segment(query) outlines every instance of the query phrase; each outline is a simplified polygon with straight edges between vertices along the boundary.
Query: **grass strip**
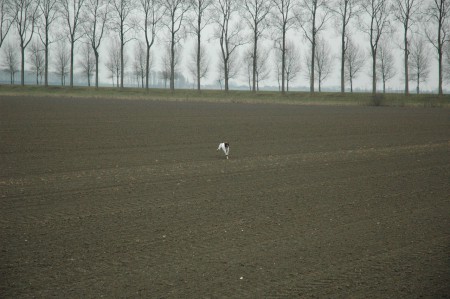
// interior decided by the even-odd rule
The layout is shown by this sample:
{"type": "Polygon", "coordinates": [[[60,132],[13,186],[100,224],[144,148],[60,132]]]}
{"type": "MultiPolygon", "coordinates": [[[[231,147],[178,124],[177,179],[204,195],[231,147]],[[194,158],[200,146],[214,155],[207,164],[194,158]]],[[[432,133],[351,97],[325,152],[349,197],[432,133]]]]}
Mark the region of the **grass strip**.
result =
{"type": "Polygon", "coordinates": [[[288,92],[284,94],[276,91],[262,91],[254,92],[242,90],[232,90],[227,92],[220,90],[205,90],[199,91],[195,90],[179,89],[172,91],[164,89],[121,88],[103,87],[98,88],[90,87],[69,87],[51,86],[47,87],[37,86],[0,85],[0,95],[9,96],[57,97],[66,98],[121,99],[132,100],[184,101],[221,102],[229,103],[272,104],[322,105],[329,105],[344,106],[353,105],[376,106],[415,107],[450,107],[450,95],[422,94],[414,94],[406,95],[398,93],[377,94],[363,93],[317,92],[313,93],[305,92],[288,92]]]}

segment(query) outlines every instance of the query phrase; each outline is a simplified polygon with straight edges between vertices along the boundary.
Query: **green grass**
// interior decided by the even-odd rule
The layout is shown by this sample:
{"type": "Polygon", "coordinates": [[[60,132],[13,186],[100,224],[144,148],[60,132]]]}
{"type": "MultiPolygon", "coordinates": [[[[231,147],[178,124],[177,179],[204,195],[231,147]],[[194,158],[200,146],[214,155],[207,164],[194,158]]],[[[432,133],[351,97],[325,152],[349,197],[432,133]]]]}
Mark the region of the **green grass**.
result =
{"type": "Polygon", "coordinates": [[[120,99],[137,100],[190,101],[224,102],[237,103],[270,103],[316,105],[342,105],[402,106],[429,107],[450,107],[450,95],[446,95],[440,96],[432,94],[422,94],[418,95],[414,94],[407,96],[403,94],[378,94],[374,97],[371,93],[359,93],[319,92],[314,93],[304,92],[289,92],[284,94],[274,91],[262,91],[254,93],[249,91],[238,91],[234,90],[227,92],[216,90],[203,90],[201,91],[180,89],[173,92],[167,89],[150,89],[148,90],[136,88],[115,88],[103,87],[96,89],[92,87],[60,87],[54,86],[48,87],[36,86],[0,85],[0,95],[17,96],[86,98],[120,99]]]}

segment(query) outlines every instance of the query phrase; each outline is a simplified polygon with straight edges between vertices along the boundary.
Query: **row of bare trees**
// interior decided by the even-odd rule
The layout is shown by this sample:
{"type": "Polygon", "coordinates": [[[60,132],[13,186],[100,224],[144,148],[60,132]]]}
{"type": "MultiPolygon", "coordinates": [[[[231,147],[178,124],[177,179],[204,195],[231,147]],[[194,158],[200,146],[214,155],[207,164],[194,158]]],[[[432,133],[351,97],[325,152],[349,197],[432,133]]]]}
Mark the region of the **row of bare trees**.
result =
{"type": "MultiPolygon", "coordinates": [[[[331,72],[332,59],[324,31],[333,26],[340,36],[340,90],[345,93],[347,81],[353,91],[353,82],[364,63],[366,57],[355,41],[356,32],[364,33],[371,60],[372,91],[376,93],[378,80],[384,84],[397,73],[393,68],[392,48],[399,46],[403,52],[404,93],[409,94],[409,82],[415,80],[418,85],[427,78],[429,70],[424,39],[435,49],[438,63],[438,92],[442,94],[448,46],[450,0],[219,0],[0,0],[0,49],[9,32],[15,30],[19,40],[21,59],[21,84],[24,84],[25,64],[25,50],[37,33],[45,54],[43,61],[37,61],[38,55],[34,55],[33,64],[42,63],[45,85],[48,85],[50,44],[62,41],[68,42],[70,49],[70,66],[69,70],[70,86],[73,86],[75,46],[81,39],[92,49],[95,62],[83,62],[88,66],[95,64],[95,86],[99,86],[99,63],[101,46],[107,31],[115,34],[120,47],[119,57],[120,65],[120,87],[124,86],[125,51],[128,43],[134,40],[144,40],[145,58],[145,68],[141,66],[146,88],[148,88],[152,49],[157,39],[166,43],[170,89],[175,89],[176,66],[179,59],[181,44],[189,33],[195,37],[194,63],[188,70],[195,75],[197,89],[201,89],[201,81],[207,74],[209,65],[204,44],[204,31],[210,25],[213,32],[208,38],[218,40],[220,48],[219,71],[225,90],[229,90],[229,80],[235,76],[239,69],[237,53],[242,45],[249,45],[250,50],[246,54],[249,83],[253,91],[257,91],[259,81],[268,76],[268,50],[262,47],[262,40],[272,40],[275,46],[277,78],[282,92],[289,90],[289,83],[300,70],[300,57],[298,48],[287,37],[296,33],[304,37],[299,43],[306,42],[308,51],[305,64],[311,92],[316,90],[316,82],[320,92],[322,83],[331,72]],[[397,45],[385,42],[396,34],[402,35],[402,42],[397,45]]],[[[34,45],[29,53],[35,53],[39,47],[34,45]]]]}

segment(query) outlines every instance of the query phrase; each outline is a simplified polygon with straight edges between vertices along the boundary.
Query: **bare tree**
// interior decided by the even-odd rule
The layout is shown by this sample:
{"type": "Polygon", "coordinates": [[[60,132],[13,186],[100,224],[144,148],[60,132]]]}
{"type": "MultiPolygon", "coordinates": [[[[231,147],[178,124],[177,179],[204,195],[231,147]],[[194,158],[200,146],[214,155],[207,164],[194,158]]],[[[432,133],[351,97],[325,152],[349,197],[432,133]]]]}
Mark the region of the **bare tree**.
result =
{"type": "MultiPolygon", "coordinates": [[[[202,33],[206,26],[210,24],[212,16],[210,10],[213,0],[190,0],[192,10],[194,14],[195,18],[192,23],[191,27],[196,38],[196,43],[194,52],[196,56],[196,67],[195,74],[197,85],[197,90],[200,91],[201,87],[201,79],[205,77],[208,69],[206,58],[207,57],[204,53],[205,48],[202,44],[202,33]]],[[[190,70],[192,74],[192,66],[190,70]]]]}
{"type": "Polygon", "coordinates": [[[191,60],[189,66],[188,64],[188,69],[190,73],[193,77],[195,82],[197,82],[197,90],[199,90],[199,83],[201,79],[205,78],[209,70],[209,60],[206,47],[202,44],[199,49],[197,43],[192,50],[191,56],[191,60]],[[200,51],[200,54],[197,52],[200,51]]]}
{"type": "Polygon", "coordinates": [[[311,62],[311,53],[308,48],[308,50],[306,54],[305,54],[303,58],[305,67],[302,72],[305,79],[309,81],[310,81],[311,75],[311,69],[312,71],[311,62]]]}
{"type": "Polygon", "coordinates": [[[388,0],[363,0],[362,6],[364,14],[364,17],[360,19],[360,27],[363,32],[368,35],[369,39],[372,61],[372,92],[374,95],[377,91],[377,52],[379,44],[381,38],[390,28],[390,17],[389,13],[388,0]]]}
{"type": "Polygon", "coordinates": [[[281,90],[283,94],[285,91],[286,57],[287,49],[286,41],[288,31],[294,26],[295,22],[295,16],[293,12],[296,7],[296,0],[271,0],[271,6],[273,7],[271,15],[271,24],[273,29],[276,36],[274,39],[276,44],[280,51],[281,57],[281,67],[277,68],[281,77],[281,90]]]}
{"type": "Polygon", "coordinates": [[[164,88],[167,88],[167,83],[170,79],[170,53],[169,55],[166,51],[163,57],[162,55],[162,62],[161,60],[162,68],[160,74],[162,79],[164,83],[164,88]]]}
{"type": "Polygon", "coordinates": [[[160,0],[140,0],[141,8],[143,9],[144,17],[144,24],[143,28],[146,44],[146,64],[145,77],[146,79],[145,86],[148,90],[149,86],[149,77],[151,65],[151,49],[155,41],[157,36],[157,32],[160,27],[160,22],[165,12],[162,5],[160,0]]]}
{"type": "Polygon", "coordinates": [[[315,62],[316,63],[315,70],[316,75],[319,87],[319,92],[321,92],[321,87],[324,80],[328,78],[332,71],[333,67],[333,59],[330,48],[327,42],[322,38],[318,38],[316,41],[315,53],[316,57],[315,62]]]}
{"type": "Polygon", "coordinates": [[[41,0],[39,4],[39,10],[41,15],[39,27],[39,36],[44,46],[44,81],[45,86],[48,86],[49,52],[49,48],[50,44],[54,42],[54,37],[49,34],[51,34],[50,27],[58,17],[60,9],[60,1],[56,0],[41,0]]]}
{"type": "Polygon", "coordinates": [[[86,76],[87,81],[89,88],[91,85],[91,79],[95,71],[96,63],[94,51],[89,43],[84,43],[82,48],[81,51],[81,59],[79,60],[79,64],[81,68],[82,74],[86,76]]]}
{"type": "Polygon", "coordinates": [[[254,49],[253,45],[245,51],[244,60],[246,67],[247,73],[247,77],[250,91],[254,90],[253,89],[253,84],[252,80],[253,78],[253,74],[256,73],[255,81],[256,89],[258,92],[259,90],[260,81],[261,82],[268,78],[270,74],[270,70],[268,66],[270,51],[260,46],[257,49],[257,67],[256,71],[253,70],[254,64],[255,59],[253,59],[254,49]]]}
{"type": "Polygon", "coordinates": [[[60,76],[61,81],[61,85],[64,86],[65,84],[65,79],[69,72],[68,68],[69,68],[70,57],[68,54],[69,52],[67,48],[65,43],[61,40],[57,42],[57,47],[55,59],[55,71],[58,76],[60,76]]]}
{"type": "MultiPolygon", "coordinates": [[[[315,63],[314,70],[314,75],[315,80],[317,80],[319,92],[321,91],[322,82],[328,77],[332,70],[332,58],[329,47],[323,40],[320,38],[316,40],[315,54],[314,52],[315,57],[314,62],[315,63]]],[[[311,52],[309,51],[305,56],[305,62],[306,68],[304,71],[305,78],[309,80],[311,79],[312,68],[311,64],[312,60],[310,56],[311,52]]]]}
{"type": "Polygon", "coordinates": [[[259,92],[260,89],[260,83],[270,77],[270,71],[269,62],[270,50],[269,50],[264,47],[259,46],[258,49],[257,53],[258,59],[257,57],[258,64],[257,62],[256,79],[256,87],[259,92]]]}
{"type": "Polygon", "coordinates": [[[1,48],[6,37],[12,25],[13,25],[15,16],[16,16],[13,12],[14,7],[12,5],[11,0],[0,0],[0,48],[1,48]]]}
{"type": "Polygon", "coordinates": [[[268,26],[268,19],[267,17],[270,11],[270,4],[269,0],[244,0],[242,5],[244,9],[243,8],[243,13],[244,19],[248,25],[251,30],[252,34],[252,39],[253,55],[251,56],[253,65],[252,68],[252,91],[256,91],[257,76],[258,64],[258,49],[259,41],[263,33],[268,26]]]}
{"type": "Polygon", "coordinates": [[[295,79],[295,78],[301,70],[301,54],[298,48],[294,42],[289,40],[288,41],[286,47],[286,66],[285,70],[286,76],[286,88],[289,93],[289,90],[290,82],[295,79]]]}
{"type": "MultiPolygon", "coordinates": [[[[281,91],[282,89],[281,83],[282,77],[282,59],[280,54],[279,57],[276,53],[274,59],[275,69],[276,73],[275,72],[277,82],[278,84],[278,91],[281,91]]],[[[277,51],[280,49],[274,49],[277,51]]],[[[284,74],[283,76],[283,81],[284,79],[284,74]]]]}
{"type": "Polygon", "coordinates": [[[225,91],[229,91],[229,79],[234,77],[237,73],[236,66],[236,56],[238,48],[245,43],[242,33],[242,23],[235,19],[234,17],[237,13],[239,8],[238,4],[236,0],[217,0],[215,7],[216,12],[215,19],[217,25],[215,37],[219,39],[221,55],[220,58],[220,65],[219,70],[223,75],[225,91]]]}
{"type": "Polygon", "coordinates": [[[179,47],[177,46],[175,47],[174,52],[174,57],[172,58],[171,44],[169,42],[166,47],[166,50],[161,58],[161,78],[164,82],[164,88],[167,88],[167,81],[169,81],[169,85],[172,76],[172,72],[175,80],[176,75],[175,75],[178,71],[179,60],[180,60],[179,56],[177,52],[179,51],[179,47]],[[172,68],[172,63],[173,65],[173,71],[172,68]]]}
{"type": "Polygon", "coordinates": [[[16,28],[19,36],[19,40],[21,52],[21,85],[24,85],[25,79],[25,50],[31,41],[33,36],[35,32],[36,25],[36,21],[38,16],[38,8],[39,0],[14,0],[13,5],[13,12],[16,28]]]}
{"type": "Polygon", "coordinates": [[[125,61],[125,57],[124,50],[127,43],[133,39],[133,37],[129,37],[129,33],[135,28],[135,23],[133,19],[131,19],[131,15],[135,7],[135,4],[133,0],[112,0],[112,26],[114,31],[118,32],[119,36],[120,48],[120,87],[123,88],[124,87],[125,61]]]}
{"type": "Polygon", "coordinates": [[[5,71],[9,73],[10,75],[10,83],[13,84],[15,83],[15,75],[19,70],[19,58],[17,54],[17,46],[10,42],[9,41],[3,49],[4,57],[2,66],[5,67],[5,71]]]}
{"type": "Polygon", "coordinates": [[[242,58],[245,65],[245,69],[243,73],[242,71],[243,77],[245,77],[248,82],[248,85],[249,91],[252,91],[252,86],[253,86],[252,82],[253,68],[253,47],[250,47],[245,50],[242,58]],[[245,71],[245,75],[244,73],[245,71]]]}
{"type": "Polygon", "coordinates": [[[176,56],[176,48],[180,43],[183,37],[184,33],[185,18],[187,13],[189,9],[189,4],[188,0],[163,0],[163,6],[166,11],[167,17],[164,21],[164,24],[168,30],[170,38],[170,56],[171,60],[170,67],[170,89],[173,91],[175,88],[175,66],[177,57],[176,56]]]}
{"type": "Polygon", "coordinates": [[[389,44],[384,40],[380,45],[378,50],[377,71],[381,76],[381,80],[383,83],[383,93],[387,92],[386,91],[386,82],[390,80],[395,77],[396,73],[395,66],[395,59],[392,53],[392,50],[389,44]]]}
{"type": "Polygon", "coordinates": [[[358,74],[362,69],[365,65],[366,57],[365,53],[349,38],[347,41],[347,48],[345,52],[345,58],[346,62],[345,67],[345,72],[346,80],[348,80],[350,84],[350,91],[353,92],[353,81],[357,78],[358,74]]]}
{"type": "Polygon", "coordinates": [[[37,40],[35,40],[30,44],[29,51],[29,58],[31,67],[29,68],[35,73],[36,77],[36,85],[39,85],[39,79],[43,77],[42,76],[44,72],[44,67],[45,61],[44,54],[44,50],[41,45],[37,40]]]}
{"type": "Polygon", "coordinates": [[[305,38],[309,41],[310,45],[311,55],[309,56],[311,60],[310,64],[311,68],[310,79],[310,92],[314,92],[315,76],[315,70],[316,62],[315,64],[316,55],[313,54],[317,52],[316,51],[317,40],[319,33],[325,29],[325,25],[331,16],[331,12],[328,8],[329,4],[329,0],[302,0],[297,16],[298,22],[304,34],[305,38]]]}
{"type": "Polygon", "coordinates": [[[85,0],[62,0],[62,12],[64,20],[67,26],[66,28],[70,44],[70,72],[69,70],[70,78],[70,87],[73,87],[74,61],[75,46],[75,42],[79,40],[82,36],[83,32],[78,28],[80,24],[81,20],[81,16],[82,10],[84,6],[85,0]]]}
{"type": "MultiPolygon", "coordinates": [[[[138,86],[139,87],[140,85],[143,89],[145,85],[144,81],[146,78],[146,73],[147,75],[146,68],[146,50],[144,49],[144,45],[142,42],[138,42],[135,46],[135,50],[133,66],[133,72],[137,80],[138,86]]],[[[148,80],[145,81],[148,82],[148,80]]]]}
{"type": "MultiPolygon", "coordinates": [[[[120,67],[120,61],[116,64],[115,57],[114,58],[111,54],[112,52],[110,47],[110,51],[107,62],[106,61],[105,66],[109,72],[108,73],[108,78],[112,79],[111,80],[112,86],[115,87],[116,85],[115,81],[117,78],[117,86],[119,86],[119,77],[116,75],[120,73],[119,69],[120,67]]],[[[119,55],[120,57],[120,53],[119,52],[117,58],[120,60],[119,55]]]]}
{"type": "MultiPolygon", "coordinates": [[[[416,82],[416,91],[418,95],[420,92],[420,83],[426,82],[429,76],[430,70],[430,55],[429,50],[425,43],[424,39],[419,37],[419,38],[413,40],[410,49],[410,54],[411,58],[410,62],[411,72],[410,80],[416,82]]],[[[447,60],[450,61],[449,52],[447,47],[447,60]]]]}
{"type": "Polygon", "coordinates": [[[237,54],[236,55],[232,55],[228,56],[228,58],[226,62],[224,60],[224,56],[222,55],[219,56],[219,66],[218,64],[219,79],[221,86],[221,90],[222,88],[222,81],[223,83],[223,88],[225,91],[229,91],[229,80],[234,78],[238,76],[239,75],[241,70],[240,67],[241,61],[240,56],[239,58],[237,54]]]}
{"type": "Polygon", "coordinates": [[[251,47],[244,52],[244,57],[243,57],[245,65],[246,65],[246,75],[245,75],[248,81],[248,87],[251,92],[252,90],[252,83],[253,65],[253,61],[252,57],[253,55],[251,47]]]}
{"type": "Polygon", "coordinates": [[[417,22],[421,12],[421,2],[418,0],[395,0],[395,7],[394,12],[396,20],[400,22],[403,28],[403,42],[404,60],[405,94],[409,94],[409,73],[408,62],[410,53],[409,49],[410,39],[409,34],[413,25],[417,22]]]}
{"type": "Polygon", "coordinates": [[[337,0],[332,7],[332,10],[336,16],[336,27],[340,33],[341,43],[341,52],[340,63],[341,61],[340,76],[341,92],[344,93],[345,91],[345,72],[346,52],[348,45],[348,40],[350,32],[348,27],[351,21],[354,17],[358,15],[360,9],[358,5],[361,0],[337,0]]]}
{"type": "Polygon", "coordinates": [[[110,6],[110,0],[87,0],[86,4],[86,8],[84,16],[85,21],[83,24],[84,31],[87,39],[94,53],[95,63],[95,87],[98,88],[99,84],[99,49],[105,33],[107,28],[108,19],[110,6]]]}
{"type": "Polygon", "coordinates": [[[114,39],[110,44],[108,61],[105,64],[110,73],[110,76],[114,87],[115,81],[117,87],[120,87],[120,79],[122,78],[121,73],[125,68],[128,60],[126,54],[123,58],[123,69],[122,67],[121,44],[120,40],[114,39]]]}
{"type": "Polygon", "coordinates": [[[450,26],[449,18],[450,10],[450,0],[431,0],[429,5],[426,11],[427,19],[427,25],[425,31],[427,38],[437,52],[438,56],[438,91],[439,95],[443,95],[443,57],[445,46],[449,39],[448,35],[450,26]],[[434,27],[430,27],[433,25],[434,27]]]}
{"type": "Polygon", "coordinates": [[[224,74],[223,65],[221,62],[219,65],[219,69],[218,73],[219,75],[217,79],[217,81],[219,85],[221,90],[223,90],[224,74]]]}

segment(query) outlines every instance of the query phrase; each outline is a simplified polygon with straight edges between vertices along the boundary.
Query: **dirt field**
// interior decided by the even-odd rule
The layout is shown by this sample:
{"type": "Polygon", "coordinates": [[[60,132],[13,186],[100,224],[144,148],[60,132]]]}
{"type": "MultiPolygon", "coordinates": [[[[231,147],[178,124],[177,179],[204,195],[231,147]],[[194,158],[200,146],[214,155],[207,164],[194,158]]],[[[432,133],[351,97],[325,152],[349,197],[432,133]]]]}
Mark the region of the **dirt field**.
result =
{"type": "Polygon", "coordinates": [[[0,101],[0,247],[0,298],[91,298],[108,297],[183,298],[260,298],[264,297],[299,298],[441,298],[450,296],[450,115],[449,109],[343,107],[155,102],[110,100],[48,99],[3,97],[0,101]],[[220,141],[230,141],[230,160],[215,150],[220,141]]]}

